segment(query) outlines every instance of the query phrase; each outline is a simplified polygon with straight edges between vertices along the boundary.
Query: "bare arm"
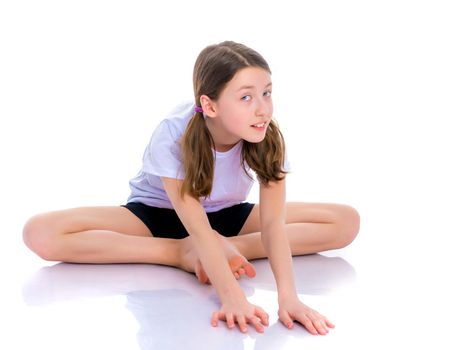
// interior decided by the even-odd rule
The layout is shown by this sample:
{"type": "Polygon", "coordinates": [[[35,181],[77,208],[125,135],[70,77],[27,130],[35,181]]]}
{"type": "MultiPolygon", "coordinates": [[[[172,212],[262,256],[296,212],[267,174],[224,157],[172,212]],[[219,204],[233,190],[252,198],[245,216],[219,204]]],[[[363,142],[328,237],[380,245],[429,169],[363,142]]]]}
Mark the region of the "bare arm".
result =
{"type": "Polygon", "coordinates": [[[180,195],[181,180],[161,177],[168,196],[172,203],[176,212],[193,241],[194,246],[203,267],[211,282],[215,288],[222,304],[221,310],[213,313],[211,321],[213,326],[217,326],[218,320],[226,321],[229,328],[233,328],[237,322],[241,331],[246,333],[247,329],[247,323],[253,324],[258,332],[262,332],[263,328],[261,324],[268,325],[268,316],[266,312],[259,307],[249,303],[231,271],[226,257],[220,243],[211,227],[205,211],[198,200],[187,195],[182,199],[180,195]]]}
{"type": "Polygon", "coordinates": [[[294,279],[291,252],[287,236],[285,230],[285,219],[286,179],[278,182],[270,182],[268,187],[262,184],[260,188],[260,202],[261,238],[276,280],[279,300],[291,296],[296,296],[296,291],[294,279]]]}
{"type": "Polygon", "coordinates": [[[239,298],[244,296],[243,292],[236,281],[231,271],[219,241],[216,239],[215,234],[211,227],[205,211],[200,202],[194,198],[187,195],[183,199],[179,196],[181,183],[181,180],[163,177],[162,180],[166,191],[177,214],[193,240],[197,252],[201,262],[211,282],[215,288],[222,302],[228,298],[235,297],[239,298]]]}
{"type": "Polygon", "coordinates": [[[335,327],[328,319],[298,300],[294,281],[291,252],[285,229],[285,201],[286,193],[285,180],[277,182],[270,182],[268,187],[261,184],[260,191],[260,210],[262,241],[267,254],[275,277],[278,290],[279,310],[279,318],[287,328],[293,328],[293,321],[296,320],[305,326],[310,333],[315,334],[326,334],[329,328],[335,327]]]}

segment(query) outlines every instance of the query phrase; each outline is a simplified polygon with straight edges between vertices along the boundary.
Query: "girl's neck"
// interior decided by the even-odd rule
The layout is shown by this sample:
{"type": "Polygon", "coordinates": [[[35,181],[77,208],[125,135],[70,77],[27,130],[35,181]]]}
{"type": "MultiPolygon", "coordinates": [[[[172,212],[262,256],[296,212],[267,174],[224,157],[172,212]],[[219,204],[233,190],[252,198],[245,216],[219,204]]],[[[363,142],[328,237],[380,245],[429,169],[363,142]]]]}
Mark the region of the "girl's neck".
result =
{"type": "Polygon", "coordinates": [[[215,150],[222,153],[227,152],[231,149],[242,140],[237,137],[233,137],[233,135],[226,132],[217,126],[215,124],[211,118],[206,118],[205,121],[208,129],[214,141],[215,150]]]}

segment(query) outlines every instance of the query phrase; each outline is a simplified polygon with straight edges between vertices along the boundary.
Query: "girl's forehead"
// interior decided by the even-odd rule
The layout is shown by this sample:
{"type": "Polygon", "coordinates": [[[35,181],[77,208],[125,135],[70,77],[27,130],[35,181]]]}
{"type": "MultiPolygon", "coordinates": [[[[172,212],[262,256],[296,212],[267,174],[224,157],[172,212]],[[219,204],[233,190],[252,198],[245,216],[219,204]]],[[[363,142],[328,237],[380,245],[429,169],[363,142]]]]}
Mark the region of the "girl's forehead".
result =
{"type": "Polygon", "coordinates": [[[247,88],[258,88],[262,89],[266,86],[271,84],[271,76],[269,72],[262,68],[258,67],[247,67],[238,71],[230,81],[227,85],[228,88],[237,90],[247,88]]]}

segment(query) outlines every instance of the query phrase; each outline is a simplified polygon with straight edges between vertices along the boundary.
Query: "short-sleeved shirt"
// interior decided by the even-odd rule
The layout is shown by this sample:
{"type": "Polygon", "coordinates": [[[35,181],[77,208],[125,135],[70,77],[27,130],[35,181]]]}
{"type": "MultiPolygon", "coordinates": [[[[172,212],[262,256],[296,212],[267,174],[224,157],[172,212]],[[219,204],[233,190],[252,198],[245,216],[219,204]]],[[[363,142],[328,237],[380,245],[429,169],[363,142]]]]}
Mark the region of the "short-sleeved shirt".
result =
{"type": "MultiPolygon", "coordinates": [[[[174,209],[167,195],[160,177],[166,177],[178,179],[183,179],[185,175],[182,162],[180,140],[190,120],[194,114],[194,102],[187,102],[179,105],[165,118],[159,124],[153,133],[149,143],[144,151],[142,167],[136,177],[130,180],[131,193],[127,202],[139,202],[151,206],[174,209]]],[[[245,163],[245,168],[252,178],[246,174],[241,162],[241,154],[243,139],[227,152],[212,151],[215,158],[213,186],[211,194],[207,198],[201,197],[200,202],[206,212],[213,212],[244,202],[248,195],[254,182],[255,176],[253,170],[245,163]]],[[[290,168],[287,157],[283,168],[288,172],[290,168]]]]}

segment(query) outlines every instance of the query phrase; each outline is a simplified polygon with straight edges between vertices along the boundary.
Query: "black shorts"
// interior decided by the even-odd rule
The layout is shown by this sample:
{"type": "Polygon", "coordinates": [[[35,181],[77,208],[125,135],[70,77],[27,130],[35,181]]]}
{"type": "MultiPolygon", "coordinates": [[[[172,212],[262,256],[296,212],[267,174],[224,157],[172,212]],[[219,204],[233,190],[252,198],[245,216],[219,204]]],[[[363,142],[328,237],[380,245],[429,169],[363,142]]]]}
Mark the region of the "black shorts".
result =
{"type": "MultiPolygon", "coordinates": [[[[128,209],[142,221],[148,228],[154,237],[170,238],[175,239],[182,239],[189,235],[175,211],[176,210],[149,206],[142,203],[130,202],[121,206],[128,209]]],[[[236,236],[240,231],[254,206],[252,203],[245,202],[226,208],[220,210],[216,212],[206,213],[211,227],[222,235],[227,237],[236,236]]]]}

